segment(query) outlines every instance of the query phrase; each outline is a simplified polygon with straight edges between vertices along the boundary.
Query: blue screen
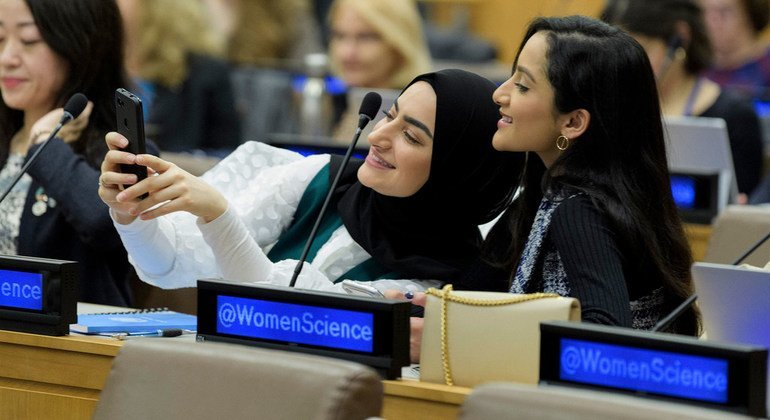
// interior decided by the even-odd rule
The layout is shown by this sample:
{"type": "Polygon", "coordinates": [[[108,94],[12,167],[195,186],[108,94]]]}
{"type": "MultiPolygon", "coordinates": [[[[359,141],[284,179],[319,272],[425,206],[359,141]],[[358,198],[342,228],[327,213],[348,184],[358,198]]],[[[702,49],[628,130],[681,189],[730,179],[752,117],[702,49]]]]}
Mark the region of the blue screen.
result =
{"type": "MultiPolygon", "coordinates": [[[[295,152],[307,157],[308,156],[319,154],[330,154],[345,155],[347,149],[341,148],[336,148],[329,146],[323,146],[303,145],[297,144],[295,145],[282,145],[281,147],[295,152]]],[[[367,151],[358,151],[354,150],[351,157],[363,160],[366,158],[367,151]]]]}
{"type": "Polygon", "coordinates": [[[689,209],[693,208],[695,204],[696,194],[696,190],[695,179],[686,176],[672,175],[670,177],[672,193],[676,206],[680,208],[689,209]]]}
{"type": "Polygon", "coordinates": [[[726,403],[728,398],[728,364],[726,360],[707,357],[686,355],[671,352],[642,349],[625,346],[604,344],[564,338],[560,340],[560,379],[581,383],[635,391],[641,391],[664,395],[717,403],[726,403]]]}
{"type": "Polygon", "coordinates": [[[23,309],[37,310],[39,311],[43,309],[43,274],[18,271],[0,270],[0,306],[23,309]]]}
{"type": "Polygon", "coordinates": [[[315,306],[285,303],[220,295],[217,299],[217,332],[225,334],[284,342],[306,344],[336,349],[354,350],[369,353],[373,352],[374,334],[374,316],[370,313],[326,308],[315,306]]]}

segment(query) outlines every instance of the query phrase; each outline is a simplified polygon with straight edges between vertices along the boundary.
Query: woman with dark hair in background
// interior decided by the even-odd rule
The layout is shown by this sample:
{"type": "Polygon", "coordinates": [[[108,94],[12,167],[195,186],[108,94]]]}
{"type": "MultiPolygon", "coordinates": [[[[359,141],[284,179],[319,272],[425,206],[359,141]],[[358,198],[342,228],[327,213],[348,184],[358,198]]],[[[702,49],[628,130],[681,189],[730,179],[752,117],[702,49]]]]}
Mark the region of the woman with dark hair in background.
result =
{"type": "Polygon", "coordinates": [[[701,75],[708,67],[712,59],[712,52],[704,25],[701,10],[693,0],[630,0],[626,1],[610,1],[603,13],[603,19],[628,31],[645,49],[655,72],[664,116],[698,116],[724,119],[727,126],[738,189],[742,195],[739,201],[746,202],[746,196],[755,189],[763,173],[763,145],[760,125],[751,101],[738,93],[723,88],[701,75]]]}
{"type": "Polygon", "coordinates": [[[67,124],[49,144],[0,205],[0,253],[71,260],[79,262],[78,300],[124,306],[131,303],[127,279],[130,267],[118,235],[115,231],[106,206],[100,201],[97,191],[100,164],[107,150],[102,138],[105,134],[116,129],[114,94],[115,88],[127,86],[123,64],[122,26],[118,9],[113,0],[0,0],[0,120],[0,192],[5,190],[26,161],[49,135],[63,113],[61,108],[74,93],[81,92],[92,101],[78,119],[67,124]]]}
{"type": "Polygon", "coordinates": [[[724,87],[729,87],[741,92],[750,98],[770,102],[770,49],[760,36],[767,26],[770,19],[770,0],[698,0],[704,12],[706,28],[714,51],[714,59],[709,70],[705,74],[708,78],[724,87]]]}

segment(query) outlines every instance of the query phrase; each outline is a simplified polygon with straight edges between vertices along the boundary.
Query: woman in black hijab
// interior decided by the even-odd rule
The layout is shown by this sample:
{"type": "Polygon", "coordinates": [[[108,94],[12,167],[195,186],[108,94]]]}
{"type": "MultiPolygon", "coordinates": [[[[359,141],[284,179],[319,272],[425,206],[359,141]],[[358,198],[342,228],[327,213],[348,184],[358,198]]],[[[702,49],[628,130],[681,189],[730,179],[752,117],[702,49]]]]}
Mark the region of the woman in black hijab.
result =
{"type": "MultiPolygon", "coordinates": [[[[496,152],[490,144],[499,114],[490,97],[496,85],[479,76],[459,70],[445,70],[419,76],[408,85],[368,138],[372,146],[366,160],[351,162],[334,194],[334,204],[325,216],[296,286],[307,288],[341,291],[340,280],[367,281],[378,289],[417,290],[455,279],[478,255],[481,239],[477,226],[492,219],[509,201],[523,157],[519,154],[496,152]]],[[[236,281],[287,284],[341,160],[324,154],[305,158],[255,142],[245,144],[199,180],[160,158],[143,155],[135,156],[115,150],[123,145],[121,136],[112,133],[106,137],[111,150],[103,166],[101,196],[110,207],[123,241],[142,280],[164,287],[191,286],[196,278],[220,276],[236,281]],[[136,162],[161,173],[120,192],[116,185],[135,183],[135,179],[116,171],[117,164],[136,162]],[[157,210],[143,211],[165,201],[169,201],[157,210]],[[136,198],[148,191],[151,197],[141,201],[136,198]]]]}

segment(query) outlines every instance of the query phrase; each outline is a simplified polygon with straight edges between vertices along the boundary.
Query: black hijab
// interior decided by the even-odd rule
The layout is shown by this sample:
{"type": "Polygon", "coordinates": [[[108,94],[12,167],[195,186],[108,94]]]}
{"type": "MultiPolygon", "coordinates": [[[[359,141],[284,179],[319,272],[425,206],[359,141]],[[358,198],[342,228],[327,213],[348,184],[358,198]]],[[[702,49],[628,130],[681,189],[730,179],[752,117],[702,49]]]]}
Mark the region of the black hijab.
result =
{"type": "MultiPolygon", "coordinates": [[[[481,240],[477,225],[490,221],[509,202],[523,163],[523,154],[499,152],[493,149],[491,142],[499,115],[498,108],[491,99],[496,86],[485,78],[465,71],[451,69],[417,76],[406,88],[419,81],[425,81],[433,87],[437,97],[436,117],[430,174],[426,184],[413,196],[402,198],[382,195],[358,182],[356,173],[362,162],[349,166],[335,192],[338,211],[349,233],[377,262],[407,278],[432,279],[452,281],[478,256],[481,240]]],[[[335,174],[341,160],[333,157],[331,173],[335,174]]]]}

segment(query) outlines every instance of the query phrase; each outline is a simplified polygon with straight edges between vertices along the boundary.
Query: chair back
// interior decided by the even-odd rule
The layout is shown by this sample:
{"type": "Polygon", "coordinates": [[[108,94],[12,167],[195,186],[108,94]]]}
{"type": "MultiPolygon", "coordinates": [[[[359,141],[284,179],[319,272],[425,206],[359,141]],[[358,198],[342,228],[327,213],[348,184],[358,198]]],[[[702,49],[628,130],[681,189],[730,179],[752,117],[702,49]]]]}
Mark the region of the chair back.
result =
{"type": "Polygon", "coordinates": [[[356,363],[303,354],[220,343],[197,343],[182,339],[160,339],[146,338],[127,341],[115,359],[94,414],[94,419],[229,419],[362,419],[379,415],[382,406],[383,390],[381,379],[374,370],[356,363]]]}
{"type": "Polygon", "coordinates": [[[555,386],[550,387],[511,383],[489,383],[475,388],[462,404],[458,420],[522,420],[526,419],[549,420],[560,420],[564,419],[579,420],[612,419],[638,420],[661,419],[746,419],[750,417],[718,410],[627,395],[555,386]]]}
{"type": "MultiPolygon", "coordinates": [[[[731,264],[754,244],[770,232],[770,208],[763,206],[743,206],[733,205],[726,208],[716,219],[714,223],[708,247],[703,260],[705,262],[724,264],[731,264]]],[[[770,258],[770,240],[757,249],[742,262],[763,268],[770,258]]]]}

